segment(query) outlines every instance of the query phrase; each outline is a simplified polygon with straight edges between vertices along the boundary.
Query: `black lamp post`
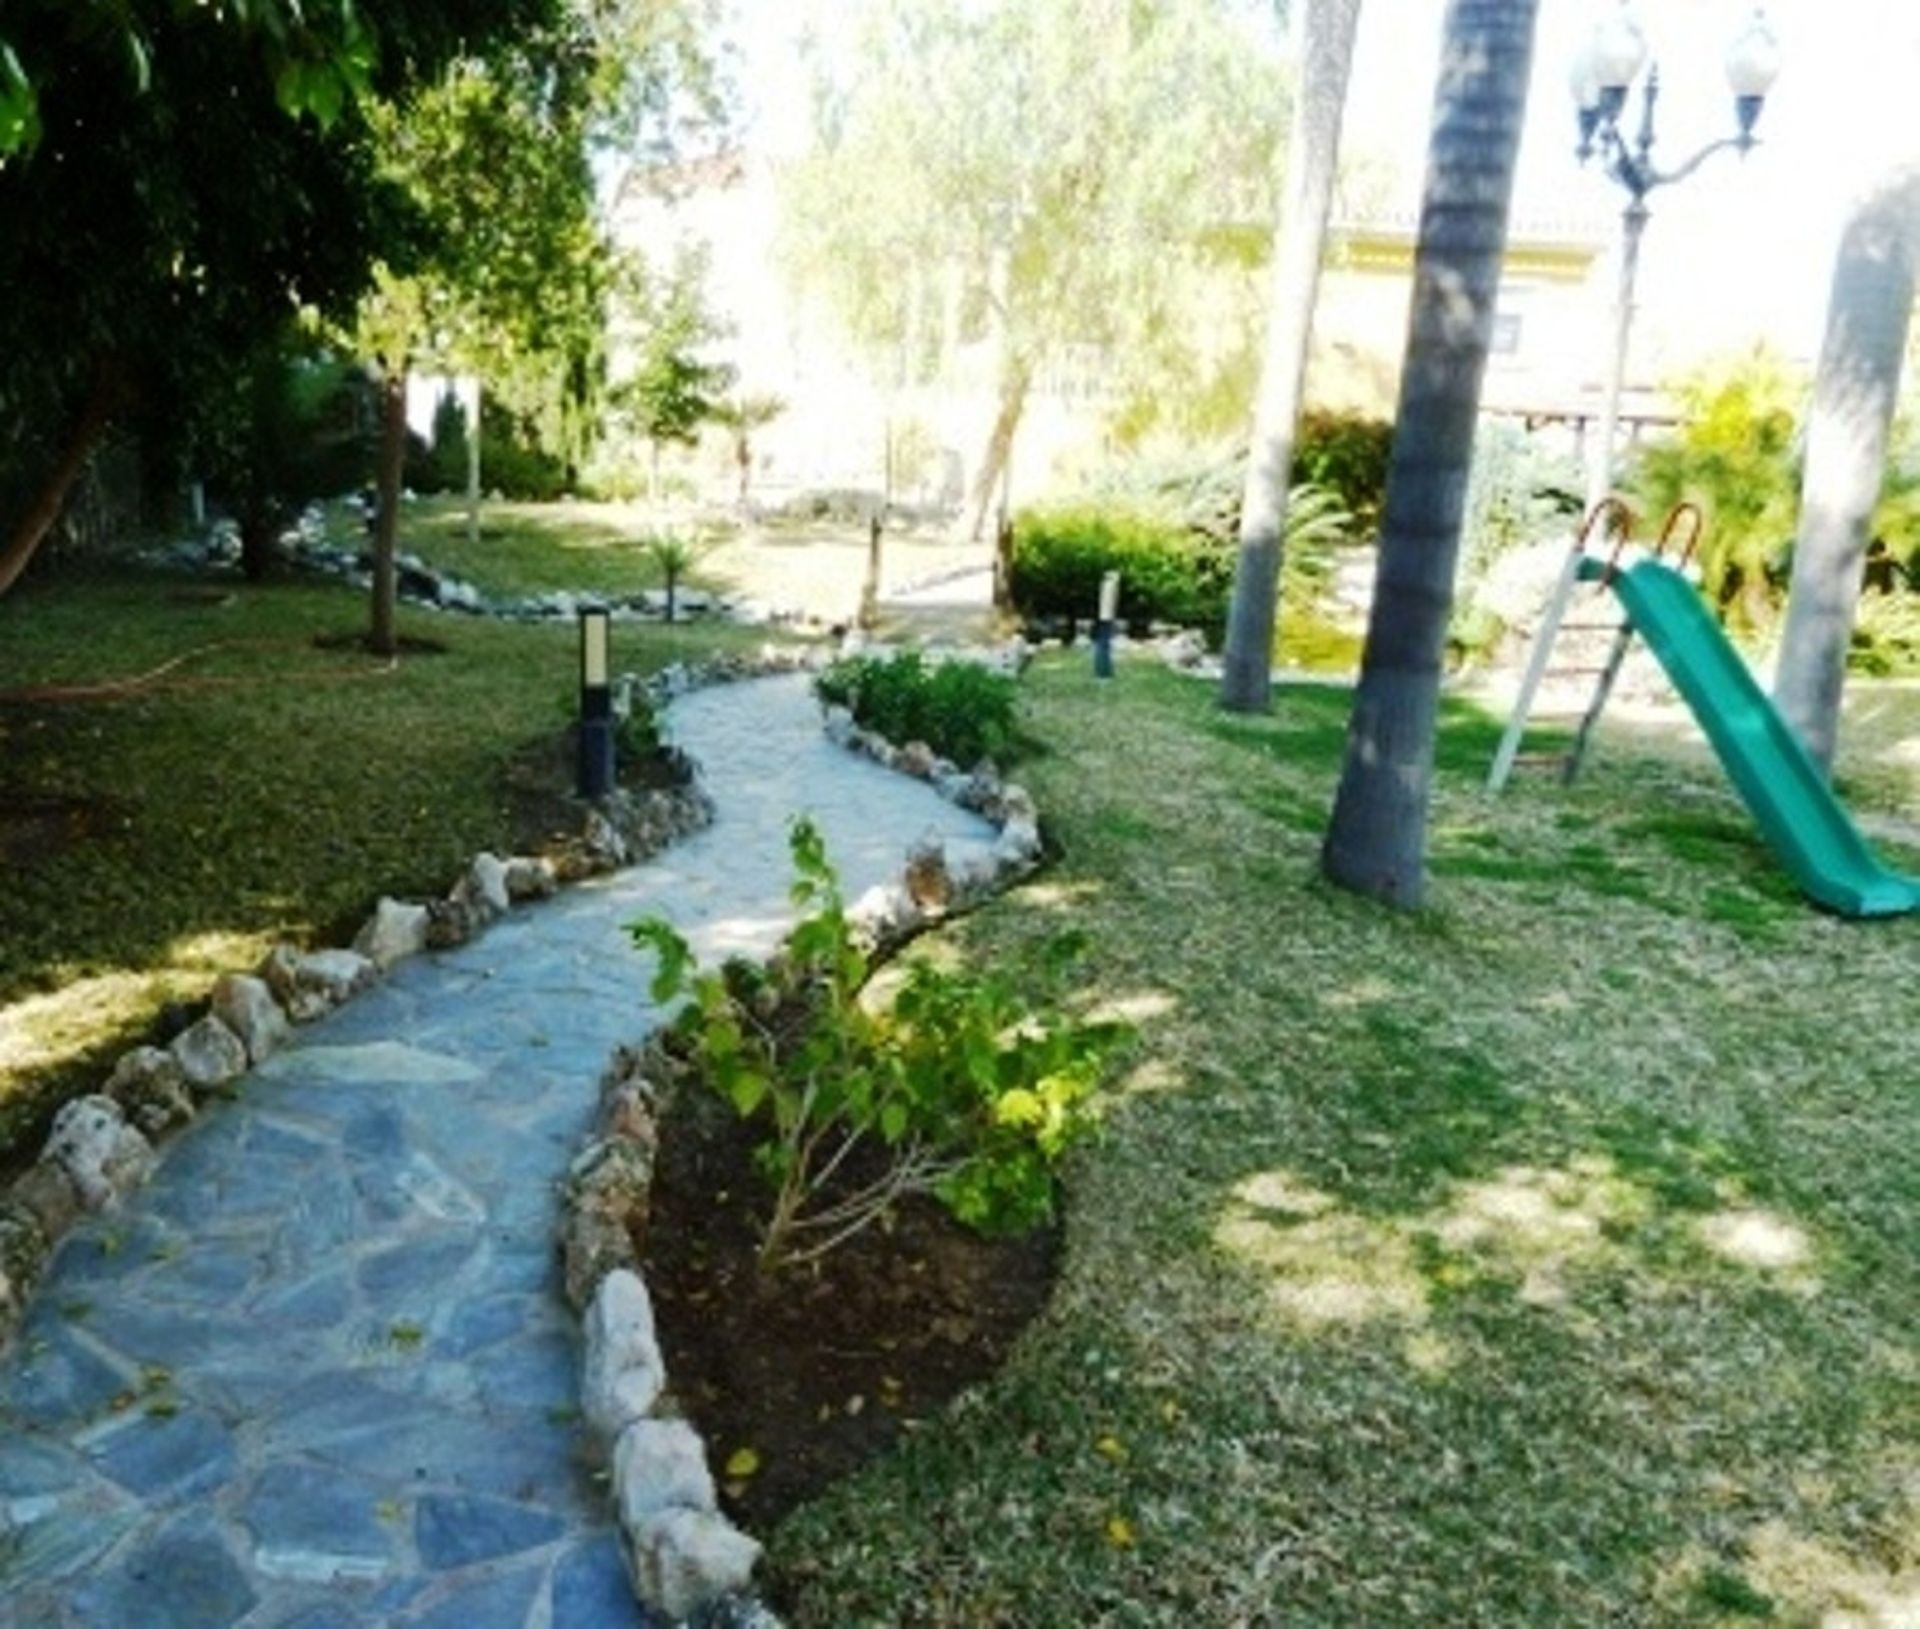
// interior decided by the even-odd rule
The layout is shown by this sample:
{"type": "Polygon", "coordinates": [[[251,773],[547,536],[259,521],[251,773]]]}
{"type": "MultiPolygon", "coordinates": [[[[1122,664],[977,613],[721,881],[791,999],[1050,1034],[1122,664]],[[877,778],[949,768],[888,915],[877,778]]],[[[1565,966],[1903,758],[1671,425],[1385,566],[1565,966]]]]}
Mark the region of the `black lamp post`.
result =
{"type": "Polygon", "coordinates": [[[1619,127],[1632,85],[1648,56],[1647,43],[1630,0],[1619,0],[1616,8],[1597,22],[1571,64],[1570,78],[1577,109],[1578,157],[1583,164],[1598,153],[1602,169],[1630,195],[1623,216],[1621,263],[1613,342],[1597,447],[1590,468],[1588,508],[1607,496],[1611,486],[1615,437],[1634,308],[1633,303],[1641,240],[1650,214],[1646,201],[1652,190],[1686,179],[1716,152],[1731,149],[1744,155],[1755,143],[1754,129],[1781,62],[1780,45],[1762,6],[1757,6],[1728,49],[1724,65],[1735,102],[1736,133],[1708,144],[1672,170],[1659,170],[1652,161],[1660,86],[1657,66],[1649,68],[1644,84],[1640,127],[1630,142],[1619,127]]]}
{"type": "MultiPolygon", "coordinates": [[[[1598,153],[1603,170],[1629,194],[1623,214],[1619,285],[1598,439],[1588,466],[1587,512],[1591,514],[1611,493],[1619,412],[1635,307],[1634,297],[1641,242],[1650,214],[1646,200],[1653,190],[1688,178],[1713,154],[1730,148],[1744,155],[1755,145],[1754,129],[1780,65],[1780,46],[1762,6],[1757,6],[1728,49],[1725,66],[1735,105],[1736,133],[1706,145],[1672,170],[1659,170],[1652,161],[1659,90],[1658,68],[1648,70],[1638,131],[1630,141],[1619,129],[1632,85],[1648,57],[1648,47],[1631,0],[1619,0],[1595,25],[1570,64],[1570,80],[1577,111],[1577,156],[1583,165],[1598,153]]],[[[1554,643],[1552,634],[1566,614],[1577,582],[1578,553],[1571,550],[1545,610],[1508,724],[1491,769],[1487,788],[1498,793],[1509,775],[1554,643]]]]}
{"type": "Polygon", "coordinates": [[[578,781],[580,796],[597,799],[613,790],[615,770],[612,703],[609,664],[610,615],[605,608],[584,608],[579,614],[580,642],[580,693],[578,781]]]}

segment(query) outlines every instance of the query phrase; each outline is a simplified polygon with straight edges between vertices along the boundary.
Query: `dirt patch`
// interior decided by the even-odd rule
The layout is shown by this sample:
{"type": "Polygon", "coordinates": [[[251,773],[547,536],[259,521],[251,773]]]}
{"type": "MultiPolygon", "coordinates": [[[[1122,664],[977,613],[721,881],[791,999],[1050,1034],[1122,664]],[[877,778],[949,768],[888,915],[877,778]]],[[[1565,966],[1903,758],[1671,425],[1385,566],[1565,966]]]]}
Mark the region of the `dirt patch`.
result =
{"type": "MultiPolygon", "coordinates": [[[[589,805],[575,794],[578,772],[577,728],[571,725],[522,745],[508,760],[499,779],[507,817],[511,851],[518,854],[551,854],[579,837],[589,805]]],[[[692,777],[687,761],[675,754],[654,750],[634,751],[630,742],[616,745],[615,768],[617,786],[628,792],[669,790],[687,785],[692,777]]]]}
{"type": "Polygon", "coordinates": [[[986,1239],[957,1223],[935,1202],[916,1199],[815,1266],[762,1282],[757,1272],[755,1215],[765,1196],[745,1127],[716,1100],[691,1087],[678,1093],[662,1127],[645,1261],[673,1392],[704,1435],[726,1509],[751,1530],[764,1533],[788,1510],[883,1451],[956,1394],[997,1370],[1020,1332],[1045,1303],[1058,1268],[1058,1228],[1015,1239],[986,1239]],[[726,1461],[742,1447],[753,1450],[760,1468],[749,1478],[726,1479],[726,1461]]]}

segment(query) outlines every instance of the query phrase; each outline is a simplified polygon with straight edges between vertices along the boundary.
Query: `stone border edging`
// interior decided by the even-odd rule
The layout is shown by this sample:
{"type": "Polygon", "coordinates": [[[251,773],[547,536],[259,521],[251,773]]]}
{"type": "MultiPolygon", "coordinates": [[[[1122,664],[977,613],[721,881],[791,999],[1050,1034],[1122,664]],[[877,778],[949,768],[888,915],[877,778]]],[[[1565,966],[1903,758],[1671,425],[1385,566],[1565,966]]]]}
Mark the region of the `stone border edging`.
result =
{"type": "MultiPolygon", "coordinates": [[[[61,1105],[38,1160],[0,1193],[0,1349],[23,1317],[28,1295],[59,1241],[83,1214],[108,1210],[149,1176],[156,1162],[155,1143],[178,1129],[286,1041],[293,1026],[314,1020],[370,988],[398,961],[426,949],[450,949],[473,938],[515,905],[550,896],[560,887],[646,859],[713,820],[713,802],[699,785],[697,765],[686,759],[690,774],[683,786],[637,793],[617,791],[587,809],[581,833],[554,857],[477,855],[443,898],[422,902],[382,897],[350,947],[305,952],[281,943],[250,973],[224,973],[217,978],[205,1013],[163,1047],[142,1044],[121,1055],[100,1088],[61,1105]]],[[[622,686],[657,705],[704,686],[816,666],[823,658],[815,649],[766,646],[754,655],[670,666],[647,676],[623,675],[622,686]]]]}
{"type": "MultiPolygon", "coordinates": [[[[641,1602],[677,1621],[694,1618],[714,1629],[781,1629],[777,1618],[751,1593],[751,1575],[762,1547],[720,1513],[704,1442],[691,1423],[674,1412],[642,1265],[664,1100],[684,1070],[662,1047],[659,1029],[643,1044],[616,1048],[602,1077],[599,1128],[569,1166],[560,1246],[564,1289],[584,1325],[580,1409],[597,1442],[611,1455],[611,1494],[630,1580],[641,1602]]],[[[879,957],[955,911],[971,908],[1032,872],[1042,853],[1036,805],[1023,787],[1002,781],[989,765],[966,774],[919,742],[899,747],[855,725],[845,708],[831,707],[823,725],[830,739],[887,767],[928,782],[945,799],[984,817],[998,829],[990,850],[951,862],[940,840],[915,843],[897,880],[874,885],[848,908],[849,923],[879,957]]]]}

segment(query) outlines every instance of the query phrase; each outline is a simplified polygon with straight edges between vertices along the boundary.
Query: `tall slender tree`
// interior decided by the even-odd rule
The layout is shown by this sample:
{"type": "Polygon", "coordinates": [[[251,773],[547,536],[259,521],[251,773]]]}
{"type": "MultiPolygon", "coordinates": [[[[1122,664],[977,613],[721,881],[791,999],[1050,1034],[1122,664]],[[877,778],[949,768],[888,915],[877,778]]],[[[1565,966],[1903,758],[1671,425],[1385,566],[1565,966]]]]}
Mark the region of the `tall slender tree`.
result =
{"type": "Polygon", "coordinates": [[[1194,393],[1198,336],[1220,312],[1219,291],[1244,279],[1240,237],[1228,223],[1268,219],[1282,83],[1258,13],[1208,0],[996,0],[858,0],[850,51],[820,62],[812,148],[782,174],[785,252],[798,278],[828,296],[853,338],[903,384],[926,382],[973,346],[992,377],[993,405],[970,485],[971,534],[979,538],[1001,492],[1031,403],[1053,367],[1097,361],[1105,384],[1141,385],[1140,395],[1194,393]]]}
{"type": "Polygon", "coordinates": [[[1778,705],[1818,763],[1832,768],[1848,650],[1858,602],[1871,519],[1880,496],[1916,284],[1916,256],[1920,251],[1920,163],[1909,160],[1881,177],[1854,207],[1838,250],[1823,347],[1807,429],[1800,530],[1794,553],[1788,606],[1774,688],[1778,705]]]}
{"type": "Polygon", "coordinates": [[[1532,57],[1538,0],[1448,0],[1416,255],[1412,309],[1386,493],[1375,589],[1341,778],[1322,857],[1323,870],[1336,884],[1409,909],[1421,903],[1442,655],[1452,596],[1480,391],[1489,348],[1532,57]]]}
{"type": "Polygon", "coordinates": [[[1312,325],[1360,0],[1308,0],[1299,8],[1300,69],[1281,218],[1276,229],[1267,327],[1240,520],[1237,558],[1225,645],[1220,705],[1231,712],[1263,712],[1270,708],[1274,635],[1294,437],[1312,325]]]}

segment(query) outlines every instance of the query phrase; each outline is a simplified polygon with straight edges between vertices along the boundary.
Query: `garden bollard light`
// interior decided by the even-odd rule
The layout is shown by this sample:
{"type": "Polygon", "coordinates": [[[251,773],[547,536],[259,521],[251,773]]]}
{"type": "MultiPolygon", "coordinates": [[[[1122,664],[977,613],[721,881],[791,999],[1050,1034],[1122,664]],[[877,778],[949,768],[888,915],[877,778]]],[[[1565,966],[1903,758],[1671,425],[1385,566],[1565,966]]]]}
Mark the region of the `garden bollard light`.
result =
{"type": "Polygon", "coordinates": [[[1110,571],[1103,574],[1099,591],[1098,614],[1093,627],[1093,670],[1096,677],[1106,679],[1114,676],[1112,647],[1119,589],[1119,573],[1110,571]]]}
{"type": "Polygon", "coordinates": [[[615,772],[612,705],[609,670],[609,612],[603,608],[590,608],[580,611],[580,690],[578,788],[582,798],[599,798],[613,790],[615,772]]]}

